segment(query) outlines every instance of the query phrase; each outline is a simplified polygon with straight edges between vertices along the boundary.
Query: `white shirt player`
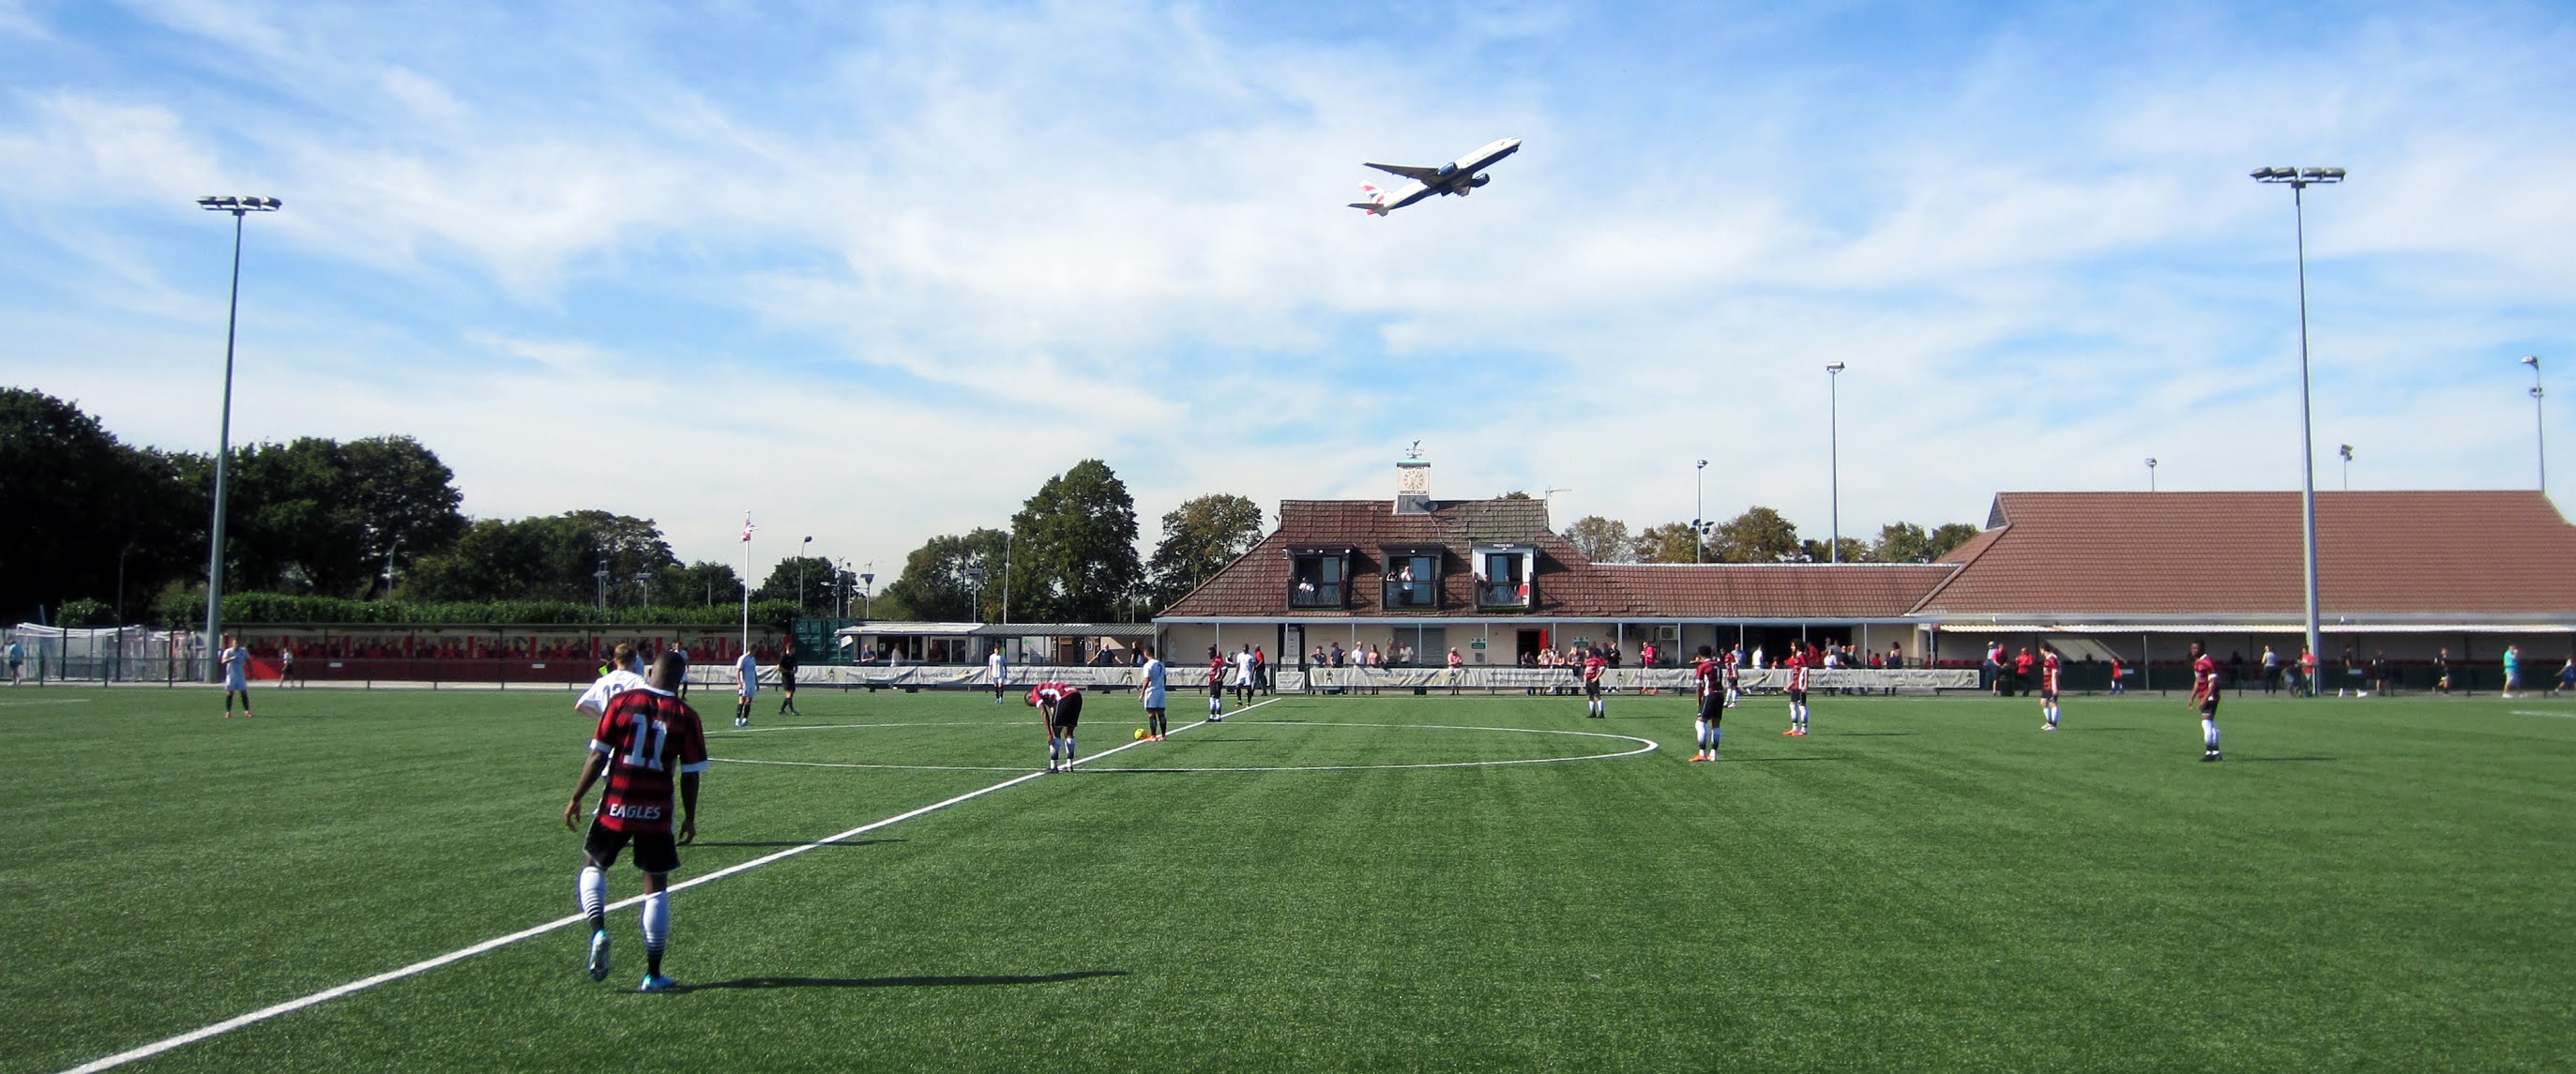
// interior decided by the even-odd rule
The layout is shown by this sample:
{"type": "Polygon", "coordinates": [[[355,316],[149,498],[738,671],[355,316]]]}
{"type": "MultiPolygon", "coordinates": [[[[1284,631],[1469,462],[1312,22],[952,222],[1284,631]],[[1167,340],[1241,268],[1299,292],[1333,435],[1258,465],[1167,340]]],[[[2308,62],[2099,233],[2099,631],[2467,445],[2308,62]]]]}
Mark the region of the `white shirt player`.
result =
{"type": "MultiPolygon", "coordinates": [[[[595,718],[603,715],[608,702],[616,695],[630,690],[643,688],[648,685],[642,675],[628,667],[614,667],[593,683],[578,699],[575,706],[576,710],[595,718]]],[[[640,666],[642,658],[636,657],[635,664],[640,666]]]]}
{"type": "Polygon", "coordinates": [[[1246,650],[1237,652],[1235,658],[1235,674],[1233,680],[1233,685],[1248,687],[1254,685],[1254,667],[1255,659],[1251,651],[1246,650]]]}
{"type": "Polygon", "coordinates": [[[989,683],[997,687],[1004,684],[1006,671],[1004,657],[999,649],[995,648],[988,655],[987,666],[989,683]]]}
{"type": "Polygon", "coordinates": [[[748,698],[756,696],[758,667],[755,657],[747,650],[739,659],[736,664],[739,679],[738,696],[748,698]]]}

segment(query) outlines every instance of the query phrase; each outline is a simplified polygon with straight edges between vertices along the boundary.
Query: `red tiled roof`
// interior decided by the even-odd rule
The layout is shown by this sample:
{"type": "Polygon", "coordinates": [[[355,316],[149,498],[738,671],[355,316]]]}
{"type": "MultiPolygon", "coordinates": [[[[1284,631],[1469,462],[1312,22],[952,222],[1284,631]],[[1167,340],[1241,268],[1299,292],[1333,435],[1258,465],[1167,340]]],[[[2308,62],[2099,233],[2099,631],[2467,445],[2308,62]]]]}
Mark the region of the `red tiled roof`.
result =
{"type": "Polygon", "coordinates": [[[1662,617],[1733,619],[1774,618],[1862,619],[1905,616],[1936,586],[1959,569],[1950,564],[1705,564],[1599,565],[1593,567],[1636,595],[1662,617]]]}
{"type": "Polygon", "coordinates": [[[1544,500],[1437,501],[1430,515],[1397,515],[1388,501],[1282,501],[1279,528],[1254,548],[1166,611],[1164,617],[1291,615],[1286,599],[1291,578],[1288,550],[1302,548],[1351,548],[1353,552],[1350,599],[1346,608],[1297,608],[1292,612],[1298,619],[1385,615],[1435,617],[1477,613],[1472,590],[1472,549],[1483,544],[1527,545],[1537,549],[1532,610],[1513,615],[1591,617],[1655,614],[1618,585],[1597,572],[1577,550],[1549,529],[1544,500]],[[1406,546],[1444,548],[1441,600],[1435,609],[1383,608],[1380,582],[1386,562],[1382,549],[1406,546]]]}
{"type": "MultiPolygon", "coordinates": [[[[2139,614],[2302,614],[2305,600],[2299,494],[2295,492],[2019,493],[1997,495],[1989,530],[1943,559],[1964,566],[1917,609],[1933,615],[2139,614]]],[[[2320,604],[2323,613],[2514,614],[2576,612],[2576,533],[2545,495],[2532,491],[2318,492],[2320,604]]]]}

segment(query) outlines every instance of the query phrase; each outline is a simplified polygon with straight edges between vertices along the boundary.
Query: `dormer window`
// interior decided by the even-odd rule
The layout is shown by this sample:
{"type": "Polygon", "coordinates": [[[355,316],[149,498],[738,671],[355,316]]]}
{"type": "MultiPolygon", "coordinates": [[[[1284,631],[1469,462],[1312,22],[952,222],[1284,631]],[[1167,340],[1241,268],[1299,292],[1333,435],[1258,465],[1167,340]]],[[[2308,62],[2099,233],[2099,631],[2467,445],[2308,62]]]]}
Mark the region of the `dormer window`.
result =
{"type": "Polygon", "coordinates": [[[1290,551],[1291,567],[1288,602],[1291,608],[1340,608],[1345,607],[1351,555],[1349,549],[1302,549],[1290,551]]]}
{"type": "Polygon", "coordinates": [[[1480,546],[1473,551],[1474,585],[1477,606],[1482,609],[1527,609],[1534,606],[1533,580],[1535,571],[1535,549],[1528,546],[1480,546]]]}
{"type": "Polygon", "coordinates": [[[1440,606],[1442,551],[1438,548],[1391,547],[1382,550],[1385,566],[1382,578],[1382,606],[1389,610],[1434,610],[1440,606]]]}

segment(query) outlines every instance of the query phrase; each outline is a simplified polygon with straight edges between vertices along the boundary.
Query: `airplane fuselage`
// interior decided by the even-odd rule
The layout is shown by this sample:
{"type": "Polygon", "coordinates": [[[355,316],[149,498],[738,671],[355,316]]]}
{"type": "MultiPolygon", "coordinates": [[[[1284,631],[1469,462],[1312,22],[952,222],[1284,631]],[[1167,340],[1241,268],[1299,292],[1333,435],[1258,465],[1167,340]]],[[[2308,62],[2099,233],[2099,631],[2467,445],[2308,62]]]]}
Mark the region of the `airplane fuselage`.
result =
{"type": "Polygon", "coordinates": [[[1482,174],[1483,170],[1516,152],[1521,146],[1521,139],[1505,138],[1493,141],[1457,159],[1434,168],[1371,163],[1366,166],[1408,178],[1408,182],[1383,191],[1363,184],[1373,201],[1353,204],[1378,216],[1436,194],[1463,196],[1491,181],[1490,175],[1482,174]]]}

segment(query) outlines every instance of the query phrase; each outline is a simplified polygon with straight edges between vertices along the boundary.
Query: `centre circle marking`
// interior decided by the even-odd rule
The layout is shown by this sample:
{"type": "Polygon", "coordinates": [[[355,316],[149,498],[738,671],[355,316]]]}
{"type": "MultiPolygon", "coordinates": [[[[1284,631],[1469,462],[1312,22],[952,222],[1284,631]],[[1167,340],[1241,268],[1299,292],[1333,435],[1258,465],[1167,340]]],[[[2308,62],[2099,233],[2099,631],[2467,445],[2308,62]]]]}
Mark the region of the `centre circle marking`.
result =
{"type": "MultiPolygon", "coordinates": [[[[1084,766],[1094,772],[1167,773],[1237,773],[1396,770],[1515,766],[1613,759],[1640,755],[1661,749],[1659,743],[1649,739],[1611,733],[1547,729],[1451,725],[1270,721],[1237,721],[1237,725],[1310,728],[1358,728],[1412,730],[1452,730],[1594,738],[1636,744],[1635,748],[1612,752],[1572,756],[1479,761],[1394,764],[1287,766],[1219,766],[1197,767],[1142,766],[1130,768],[1084,766]]],[[[929,765],[787,761],[733,758],[710,758],[728,763],[824,768],[927,771],[1030,771],[1027,767],[929,765]]],[[[947,722],[943,723],[914,723],[811,725],[745,729],[745,732],[920,727],[996,727],[987,722],[947,722]]]]}

